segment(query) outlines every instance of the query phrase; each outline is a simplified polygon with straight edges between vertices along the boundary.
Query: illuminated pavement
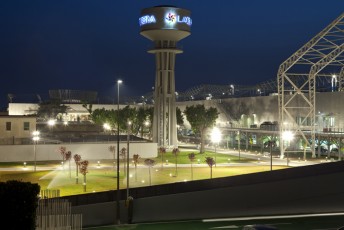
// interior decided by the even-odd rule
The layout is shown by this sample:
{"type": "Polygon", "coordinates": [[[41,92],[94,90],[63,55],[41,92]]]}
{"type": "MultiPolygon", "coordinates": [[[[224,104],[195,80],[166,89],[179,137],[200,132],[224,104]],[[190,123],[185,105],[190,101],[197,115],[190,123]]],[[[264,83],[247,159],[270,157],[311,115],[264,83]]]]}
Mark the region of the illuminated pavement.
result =
{"type": "MultiPolygon", "coordinates": [[[[256,152],[245,151],[241,150],[240,153],[240,157],[252,159],[252,161],[250,162],[233,163],[229,161],[228,163],[220,163],[216,166],[249,166],[270,165],[270,157],[268,152],[264,152],[264,155],[256,152]]],[[[322,163],[327,163],[331,162],[330,160],[318,159],[312,159],[305,161],[300,159],[290,158],[289,161],[289,165],[287,162],[287,158],[281,159],[278,157],[273,157],[272,162],[273,166],[287,166],[294,167],[310,165],[322,163]]],[[[22,167],[4,167],[0,168],[0,171],[12,171],[16,170],[18,171],[29,170],[33,170],[33,165],[28,165],[26,168],[22,167]]],[[[231,150],[218,148],[215,152],[223,154],[228,154],[230,160],[230,156],[234,156],[239,157],[239,153],[238,150],[231,150]]],[[[180,147],[180,151],[186,151],[193,152],[197,153],[199,151],[195,145],[188,145],[183,143],[180,147]]],[[[37,165],[36,171],[57,170],[61,170],[61,166],[45,166],[37,165]]],[[[208,167],[208,165],[203,162],[201,163],[194,162],[193,167],[208,167]]],[[[175,167],[175,164],[172,162],[167,163],[169,164],[164,163],[164,167],[175,167]]],[[[178,168],[186,167],[190,167],[190,164],[178,164],[178,168]]],[[[102,165],[101,168],[112,168],[115,166],[106,165],[102,165]]],[[[214,151],[214,148],[206,148],[207,151],[214,151]]],[[[141,169],[147,166],[141,165],[136,166],[141,169]]],[[[99,167],[90,165],[89,168],[97,168],[99,167]]],[[[134,166],[132,165],[129,167],[134,168],[134,166]]]]}

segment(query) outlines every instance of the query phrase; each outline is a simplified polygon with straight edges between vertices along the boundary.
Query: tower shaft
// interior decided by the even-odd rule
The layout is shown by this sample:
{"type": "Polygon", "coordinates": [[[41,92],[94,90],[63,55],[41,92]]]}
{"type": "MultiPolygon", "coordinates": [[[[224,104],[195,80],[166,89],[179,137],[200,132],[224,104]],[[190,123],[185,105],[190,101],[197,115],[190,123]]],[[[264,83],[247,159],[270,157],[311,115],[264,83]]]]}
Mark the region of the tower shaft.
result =
{"type": "Polygon", "coordinates": [[[156,66],[154,100],[154,112],[152,128],[153,138],[153,142],[157,142],[158,146],[175,147],[178,145],[177,136],[176,106],[175,81],[175,62],[176,54],[181,53],[183,51],[177,48],[177,42],[185,38],[190,35],[190,29],[192,24],[192,20],[190,16],[190,11],[172,6],[163,5],[144,9],[141,12],[141,17],[139,18],[140,32],[141,35],[154,42],[154,49],[147,51],[155,55],[156,62],[156,66]]]}
{"type": "Polygon", "coordinates": [[[176,107],[175,103],[176,99],[175,88],[175,58],[177,53],[182,53],[181,50],[176,48],[176,41],[169,41],[163,40],[155,42],[155,49],[149,51],[149,53],[155,54],[156,64],[156,74],[155,83],[154,100],[155,98],[154,107],[153,130],[153,141],[158,143],[159,146],[177,146],[177,132],[176,111],[176,107]]]}

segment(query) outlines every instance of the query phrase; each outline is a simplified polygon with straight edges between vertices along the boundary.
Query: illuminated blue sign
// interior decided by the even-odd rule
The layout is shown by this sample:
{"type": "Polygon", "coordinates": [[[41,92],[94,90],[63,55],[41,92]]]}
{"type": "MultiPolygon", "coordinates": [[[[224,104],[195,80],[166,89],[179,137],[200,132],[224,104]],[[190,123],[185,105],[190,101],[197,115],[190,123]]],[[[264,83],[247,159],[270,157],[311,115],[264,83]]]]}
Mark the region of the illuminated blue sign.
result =
{"type": "MultiPolygon", "coordinates": [[[[177,14],[170,12],[164,16],[165,25],[173,26],[177,23],[178,24],[185,24],[189,26],[193,25],[192,24],[192,19],[188,16],[181,16],[177,14]]],[[[139,18],[139,25],[142,26],[150,24],[159,24],[164,21],[157,22],[156,17],[155,15],[145,15],[139,18]]],[[[157,17],[158,19],[160,18],[158,17],[157,17]]]]}
{"type": "Polygon", "coordinates": [[[156,23],[156,20],[154,15],[145,15],[139,18],[139,22],[140,26],[146,25],[147,24],[156,23]]]}
{"type": "Polygon", "coordinates": [[[180,19],[180,17],[178,14],[177,21],[179,23],[184,23],[188,25],[189,26],[193,25],[192,24],[192,19],[191,18],[186,16],[180,19]]]}
{"type": "Polygon", "coordinates": [[[189,26],[193,25],[192,24],[192,21],[190,17],[186,16],[182,17],[179,15],[175,15],[177,14],[173,13],[170,12],[166,14],[165,18],[165,22],[168,24],[172,25],[176,23],[184,23],[188,25],[189,26]]]}

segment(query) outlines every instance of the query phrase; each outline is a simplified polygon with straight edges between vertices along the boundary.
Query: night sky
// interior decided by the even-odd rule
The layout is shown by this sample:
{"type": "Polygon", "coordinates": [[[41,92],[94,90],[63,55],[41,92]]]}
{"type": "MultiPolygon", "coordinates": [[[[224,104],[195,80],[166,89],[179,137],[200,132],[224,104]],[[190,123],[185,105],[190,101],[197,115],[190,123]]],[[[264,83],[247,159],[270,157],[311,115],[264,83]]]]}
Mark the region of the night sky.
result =
{"type": "Polygon", "coordinates": [[[194,86],[204,84],[230,84],[253,85],[276,77],[278,66],[287,58],[341,14],[344,10],[344,0],[301,0],[270,1],[190,0],[186,1],[110,0],[21,0],[1,0],[0,5],[0,75],[1,79],[0,96],[1,107],[4,107],[8,93],[24,95],[33,94],[47,95],[49,89],[97,90],[100,97],[115,97],[115,81],[120,77],[124,82],[121,93],[128,95],[142,95],[152,90],[155,78],[155,67],[154,56],[145,52],[153,46],[151,42],[140,35],[138,20],[141,9],[162,4],[173,5],[190,10],[193,23],[190,36],[178,43],[185,52],[177,56],[176,65],[176,91],[183,91],[194,86]]]}

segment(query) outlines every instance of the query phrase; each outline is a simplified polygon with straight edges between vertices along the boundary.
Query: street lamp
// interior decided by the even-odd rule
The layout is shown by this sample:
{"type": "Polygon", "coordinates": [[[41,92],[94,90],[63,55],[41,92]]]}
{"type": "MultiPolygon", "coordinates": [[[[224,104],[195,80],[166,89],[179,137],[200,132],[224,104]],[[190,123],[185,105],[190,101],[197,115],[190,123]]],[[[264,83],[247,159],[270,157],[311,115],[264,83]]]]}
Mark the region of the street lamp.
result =
{"type": "Polygon", "coordinates": [[[240,155],[241,151],[241,134],[239,129],[238,134],[238,152],[239,162],[241,159],[241,153],[240,155]]]}
{"type": "Polygon", "coordinates": [[[116,194],[117,192],[116,201],[116,216],[117,224],[120,225],[120,203],[119,205],[120,199],[119,186],[120,174],[119,163],[120,165],[119,158],[119,120],[119,87],[122,82],[122,80],[118,79],[117,82],[117,189],[116,194]]]}
{"type": "Polygon", "coordinates": [[[336,75],[332,75],[331,84],[332,91],[333,93],[336,88],[337,84],[337,76],[336,75]]]}
{"type": "MultiPolygon", "coordinates": [[[[148,127],[150,126],[150,123],[147,119],[144,123],[145,128],[146,126],[146,133],[147,131],[148,135],[147,134],[145,135],[149,138],[147,139],[150,139],[150,133],[151,135],[149,128],[148,127]],[[148,132],[147,130],[148,129],[148,132]]],[[[143,137],[143,130],[142,128],[142,133],[141,137],[143,137]]]]}
{"type": "MultiPolygon", "coordinates": [[[[287,141],[288,144],[290,144],[290,141],[294,138],[294,134],[290,131],[284,131],[282,134],[282,139],[287,141]]],[[[289,166],[289,155],[287,151],[287,166],[289,166]]]]}
{"type": "Polygon", "coordinates": [[[270,171],[272,171],[272,148],[276,146],[276,141],[271,139],[271,140],[268,141],[268,145],[270,149],[270,171]]]}
{"type": "Polygon", "coordinates": [[[107,123],[104,123],[103,126],[104,129],[108,131],[111,130],[111,126],[107,123]]]}
{"type": "Polygon", "coordinates": [[[129,151],[130,135],[131,125],[132,124],[131,121],[128,121],[127,126],[127,200],[129,197],[129,156],[130,158],[129,151]]]}
{"type": "Polygon", "coordinates": [[[231,95],[234,95],[235,91],[234,85],[232,84],[230,85],[231,91],[231,95]]]}
{"type": "Polygon", "coordinates": [[[36,132],[35,130],[32,134],[33,136],[32,140],[34,141],[34,170],[36,173],[36,147],[38,140],[39,142],[40,136],[39,138],[40,132],[36,130],[36,132]]]}
{"type": "Polygon", "coordinates": [[[56,123],[55,120],[51,119],[50,120],[49,119],[47,123],[50,128],[51,130],[52,128],[56,123]]]}
{"type": "Polygon", "coordinates": [[[221,142],[221,133],[219,129],[220,128],[214,127],[211,133],[211,139],[214,144],[215,152],[215,168],[216,166],[216,161],[217,163],[216,158],[217,155],[216,150],[216,145],[219,144],[220,140],[221,142]]]}

